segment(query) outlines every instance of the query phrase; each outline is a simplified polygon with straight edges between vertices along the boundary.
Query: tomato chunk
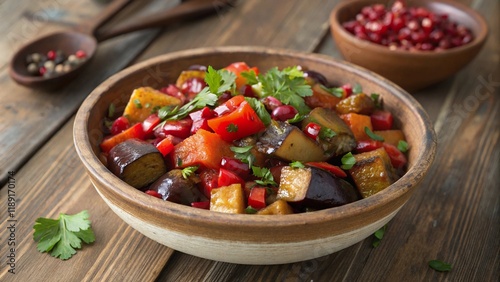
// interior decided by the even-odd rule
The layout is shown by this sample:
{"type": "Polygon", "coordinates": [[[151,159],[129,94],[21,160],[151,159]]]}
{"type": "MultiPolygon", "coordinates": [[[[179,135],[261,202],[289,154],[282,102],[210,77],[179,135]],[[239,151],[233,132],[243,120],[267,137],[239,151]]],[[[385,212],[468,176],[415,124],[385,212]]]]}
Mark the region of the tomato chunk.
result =
{"type": "Polygon", "coordinates": [[[174,150],[174,145],[170,139],[168,138],[166,138],[162,140],[156,145],[157,148],[164,157],[174,150]]]}
{"type": "Polygon", "coordinates": [[[120,116],[112,123],[111,130],[111,134],[114,135],[118,134],[122,132],[130,127],[130,123],[128,119],[124,116],[120,116]]]}
{"type": "Polygon", "coordinates": [[[236,174],[230,171],[223,168],[220,168],[218,178],[218,185],[219,187],[228,186],[232,184],[241,184],[243,188],[245,183],[243,179],[236,174]]]}
{"type": "Polygon", "coordinates": [[[236,79],[236,85],[237,89],[239,89],[244,86],[247,82],[246,78],[245,78],[240,74],[243,72],[247,72],[251,70],[252,70],[256,73],[254,74],[259,74],[259,71],[257,67],[253,67],[251,68],[244,62],[235,62],[226,67],[225,69],[236,74],[237,78],[236,79]]]}
{"type": "Polygon", "coordinates": [[[152,114],[142,122],[144,132],[146,137],[148,138],[153,136],[153,131],[154,133],[155,128],[161,121],[157,114],[152,114]]]}

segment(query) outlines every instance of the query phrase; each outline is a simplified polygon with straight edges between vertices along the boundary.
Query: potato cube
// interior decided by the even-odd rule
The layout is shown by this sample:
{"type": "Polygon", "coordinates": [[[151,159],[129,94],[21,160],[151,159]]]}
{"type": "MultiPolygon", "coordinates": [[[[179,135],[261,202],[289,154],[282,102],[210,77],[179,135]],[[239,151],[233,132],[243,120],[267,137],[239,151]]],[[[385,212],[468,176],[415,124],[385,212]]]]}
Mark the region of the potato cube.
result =
{"type": "Polygon", "coordinates": [[[384,148],[380,148],[375,150],[355,155],[356,164],[348,171],[355,183],[359,191],[363,198],[371,196],[383,190],[396,181],[397,178],[394,169],[391,164],[390,158],[384,148]]]}
{"type": "Polygon", "coordinates": [[[245,205],[243,189],[242,190],[241,184],[233,184],[228,186],[212,189],[211,193],[210,206],[210,210],[219,212],[228,213],[243,214],[245,209],[245,205]]]}
{"type": "Polygon", "coordinates": [[[141,122],[151,115],[155,108],[157,109],[162,107],[171,105],[173,106],[182,104],[180,100],[176,98],[163,93],[150,87],[142,87],[134,90],[128,102],[124,111],[123,115],[127,117],[131,123],[141,122]]]}
{"type": "Polygon", "coordinates": [[[293,214],[293,210],[291,206],[285,201],[280,199],[276,201],[268,206],[262,209],[257,212],[258,215],[276,215],[293,214]]]}

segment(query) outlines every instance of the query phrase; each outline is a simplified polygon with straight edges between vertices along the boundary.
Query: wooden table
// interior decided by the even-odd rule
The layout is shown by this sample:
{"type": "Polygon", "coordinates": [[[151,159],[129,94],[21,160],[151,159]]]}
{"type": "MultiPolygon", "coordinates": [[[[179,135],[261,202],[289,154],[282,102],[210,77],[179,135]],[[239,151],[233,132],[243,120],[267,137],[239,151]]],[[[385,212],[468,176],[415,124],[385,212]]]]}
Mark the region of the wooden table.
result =
{"type": "MultiPolygon", "coordinates": [[[[389,224],[385,237],[378,248],[372,248],[372,237],[332,255],[298,263],[272,266],[249,266],[209,261],[174,251],[147,238],[129,227],[108,208],[93,188],[73,148],[72,127],[74,114],[90,91],[109,76],[129,65],[160,54],[189,48],[224,45],[254,45],[285,48],[340,57],[329,33],[328,15],[338,1],[263,0],[239,1],[231,8],[214,16],[162,30],[149,30],[120,37],[101,44],[96,57],[86,71],[67,87],[51,92],[28,89],[15,84],[8,76],[8,61],[16,48],[36,36],[56,30],[70,28],[81,22],[89,21],[105,7],[102,1],[37,1],[1,1],[0,8],[0,51],[0,99],[1,103],[0,132],[1,235],[0,281],[311,281],[498,281],[500,274],[500,191],[499,177],[500,143],[499,115],[500,5],[496,0],[460,0],[485,16],[491,30],[488,41],[479,55],[471,64],[448,80],[424,90],[412,93],[428,112],[434,122],[439,141],[435,162],[420,188],[389,224]],[[85,246],[71,260],[61,261],[38,251],[32,237],[34,220],[39,217],[57,217],[60,212],[73,214],[85,209],[90,211],[96,242],[85,246]],[[447,273],[434,272],[427,264],[431,259],[439,259],[452,264],[453,270],[447,273]],[[14,217],[8,218],[9,193],[15,203],[14,217]],[[15,274],[9,273],[9,257],[13,253],[15,257],[15,274]],[[15,250],[11,251],[6,238],[13,238],[15,250]],[[15,173],[14,178],[8,179],[9,172],[15,173]],[[7,229],[13,222],[15,230],[7,229]]],[[[117,20],[132,17],[141,10],[146,12],[175,5],[176,1],[137,1],[125,10],[117,20]]]]}

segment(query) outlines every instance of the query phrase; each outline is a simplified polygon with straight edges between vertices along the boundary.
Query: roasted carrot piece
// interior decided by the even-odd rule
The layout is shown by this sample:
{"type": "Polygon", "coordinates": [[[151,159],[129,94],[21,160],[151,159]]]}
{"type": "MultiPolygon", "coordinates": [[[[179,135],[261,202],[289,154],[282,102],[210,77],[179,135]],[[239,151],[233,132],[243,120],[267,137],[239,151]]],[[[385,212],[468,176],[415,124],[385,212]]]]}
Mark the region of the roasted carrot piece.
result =
{"type": "Polygon", "coordinates": [[[392,130],[386,130],[374,131],[375,134],[380,136],[384,138],[384,142],[392,145],[397,146],[400,140],[405,141],[406,141],[404,133],[400,130],[394,130],[396,129],[392,130]]]}
{"type": "Polygon", "coordinates": [[[129,139],[133,139],[134,138],[143,140],[145,136],[145,134],[143,128],[142,123],[138,123],[133,126],[109,138],[105,139],[104,139],[100,145],[100,147],[103,153],[108,153],[113,147],[122,142],[129,139]]]}
{"type": "Polygon", "coordinates": [[[360,114],[352,113],[347,113],[349,114],[344,114],[340,116],[345,123],[350,127],[352,132],[353,132],[354,136],[357,141],[366,140],[370,140],[370,137],[366,134],[365,129],[365,127],[367,127],[371,130],[372,130],[372,126],[370,116],[360,114]]]}
{"type": "Polygon", "coordinates": [[[223,157],[234,157],[234,153],[230,150],[231,144],[221,139],[219,135],[202,129],[200,129],[194,134],[184,140],[175,146],[172,156],[172,160],[176,167],[184,168],[189,166],[200,165],[204,167],[204,168],[219,169],[223,157]]]}

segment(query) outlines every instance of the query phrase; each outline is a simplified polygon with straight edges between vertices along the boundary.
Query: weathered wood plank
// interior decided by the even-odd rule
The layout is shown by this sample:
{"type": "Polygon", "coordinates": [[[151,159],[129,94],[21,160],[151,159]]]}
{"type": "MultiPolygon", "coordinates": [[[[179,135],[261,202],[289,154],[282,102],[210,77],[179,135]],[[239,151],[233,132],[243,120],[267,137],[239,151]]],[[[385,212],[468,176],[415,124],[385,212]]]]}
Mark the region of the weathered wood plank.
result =
{"type": "MultiPolygon", "coordinates": [[[[15,174],[15,188],[4,187],[0,192],[2,202],[6,203],[8,191],[15,192],[15,235],[15,252],[16,259],[15,274],[8,273],[10,267],[3,263],[0,275],[0,281],[154,281],[157,276],[172,254],[172,250],[149,239],[131,228],[113,213],[102,200],[91,184],[72,145],[72,119],[32,158],[32,160],[15,174]],[[74,214],[87,209],[91,216],[92,226],[97,239],[92,245],[85,245],[71,259],[64,261],[52,257],[46,253],[39,253],[32,237],[35,220],[39,217],[57,218],[60,213],[74,214]]],[[[2,228],[0,234],[1,238],[7,238],[11,235],[7,228],[2,228]]],[[[7,208],[0,214],[0,222],[7,223],[7,208]]],[[[4,262],[8,252],[6,242],[1,247],[4,262]]]]}
{"type": "MultiPolygon", "coordinates": [[[[60,0],[52,2],[42,2],[32,6],[25,4],[16,8],[14,14],[21,8],[23,13],[48,13],[48,11],[58,11],[52,20],[64,22],[59,25],[49,22],[50,18],[46,18],[42,21],[31,20],[21,17],[18,21],[12,20],[10,24],[12,27],[7,36],[0,39],[0,50],[4,55],[0,60],[0,81],[2,88],[0,95],[2,114],[0,118],[0,158],[2,162],[0,169],[0,186],[5,183],[6,171],[17,169],[27,161],[33,153],[69,119],[76,111],[83,100],[94,88],[108,77],[125,67],[157,36],[158,30],[143,31],[113,39],[100,45],[95,57],[89,64],[84,72],[69,85],[56,91],[46,91],[29,89],[15,84],[8,75],[8,69],[4,60],[9,59],[18,46],[37,35],[72,26],[80,22],[91,20],[102,7],[95,4],[88,4],[86,0],[76,4],[71,1],[60,0]],[[59,18],[58,13],[73,15],[59,18]],[[74,22],[65,22],[68,17],[74,22]]],[[[137,1],[121,13],[117,20],[129,17],[144,5],[149,4],[148,9],[157,9],[174,4],[174,2],[165,3],[159,0],[154,1],[137,1]]]]}

